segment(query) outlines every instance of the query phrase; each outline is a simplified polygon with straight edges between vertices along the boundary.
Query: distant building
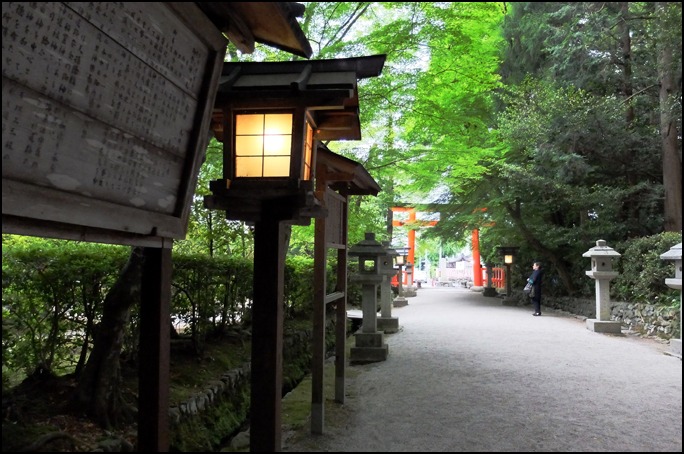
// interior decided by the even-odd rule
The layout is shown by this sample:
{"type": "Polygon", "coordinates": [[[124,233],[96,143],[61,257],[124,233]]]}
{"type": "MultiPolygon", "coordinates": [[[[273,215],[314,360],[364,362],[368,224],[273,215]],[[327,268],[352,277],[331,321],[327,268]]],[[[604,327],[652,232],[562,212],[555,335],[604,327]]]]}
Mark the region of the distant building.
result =
{"type": "Polygon", "coordinates": [[[448,285],[453,286],[462,283],[470,283],[472,286],[473,278],[472,256],[468,256],[463,253],[461,253],[454,257],[448,257],[440,258],[439,262],[439,266],[436,273],[436,283],[439,285],[448,285]]]}

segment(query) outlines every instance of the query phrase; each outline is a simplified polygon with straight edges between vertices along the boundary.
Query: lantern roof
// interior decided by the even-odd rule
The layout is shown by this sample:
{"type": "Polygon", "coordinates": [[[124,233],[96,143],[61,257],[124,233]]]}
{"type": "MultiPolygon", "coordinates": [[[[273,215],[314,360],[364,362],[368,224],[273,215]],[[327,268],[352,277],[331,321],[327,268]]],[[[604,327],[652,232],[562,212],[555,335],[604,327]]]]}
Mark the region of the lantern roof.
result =
{"type": "Polygon", "coordinates": [[[586,257],[597,257],[601,256],[606,257],[620,257],[621,255],[612,248],[608,246],[605,240],[596,240],[596,246],[590,249],[581,256],[586,257]]]}
{"type": "Polygon", "coordinates": [[[310,57],[313,51],[296,18],[303,17],[305,10],[305,5],[294,2],[196,2],[196,4],[214,24],[241,52],[249,54],[253,53],[257,42],[306,58],[310,57]]]}
{"type": "Polygon", "coordinates": [[[351,256],[375,256],[379,257],[387,254],[386,248],[379,242],[375,238],[375,234],[371,232],[366,232],[364,240],[361,241],[350,247],[348,253],[351,256]]]}
{"type": "Polygon", "coordinates": [[[379,185],[368,172],[363,165],[353,160],[332,152],[328,147],[323,144],[319,144],[317,151],[317,165],[316,178],[323,181],[325,185],[343,195],[371,195],[376,196],[382,190],[379,185]]]}
{"type": "Polygon", "coordinates": [[[359,115],[358,80],[380,75],[387,55],[377,55],[351,58],[276,62],[227,62],[223,64],[222,72],[212,118],[212,128],[218,140],[222,141],[222,124],[225,108],[281,108],[305,106],[310,114],[315,127],[315,138],[320,141],[339,140],[361,140],[361,135],[359,115]]]}
{"type": "Polygon", "coordinates": [[[682,243],[673,246],[666,252],[660,255],[661,260],[682,260],[682,243]]]}
{"type": "Polygon", "coordinates": [[[520,248],[516,246],[498,246],[497,249],[498,252],[503,255],[510,254],[517,254],[520,248]]]}

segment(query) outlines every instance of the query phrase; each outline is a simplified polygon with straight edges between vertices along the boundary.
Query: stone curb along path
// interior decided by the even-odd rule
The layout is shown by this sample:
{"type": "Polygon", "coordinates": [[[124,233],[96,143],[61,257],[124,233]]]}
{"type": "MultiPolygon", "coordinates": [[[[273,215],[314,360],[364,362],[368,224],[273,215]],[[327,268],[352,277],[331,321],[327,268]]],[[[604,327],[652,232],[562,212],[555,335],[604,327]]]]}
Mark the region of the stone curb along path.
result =
{"type": "Polygon", "coordinates": [[[682,452],[682,359],[665,354],[668,344],[627,334],[601,334],[588,330],[584,321],[571,315],[542,308],[543,317],[532,317],[530,308],[504,306],[500,299],[487,297],[467,289],[445,287],[435,288],[423,287],[406,307],[394,309],[392,315],[399,318],[400,332],[384,336],[390,352],[386,361],[348,366],[345,404],[336,404],[326,394],[326,425],[323,435],[312,435],[308,424],[284,438],[283,452],[366,452],[579,451],[682,452]]]}

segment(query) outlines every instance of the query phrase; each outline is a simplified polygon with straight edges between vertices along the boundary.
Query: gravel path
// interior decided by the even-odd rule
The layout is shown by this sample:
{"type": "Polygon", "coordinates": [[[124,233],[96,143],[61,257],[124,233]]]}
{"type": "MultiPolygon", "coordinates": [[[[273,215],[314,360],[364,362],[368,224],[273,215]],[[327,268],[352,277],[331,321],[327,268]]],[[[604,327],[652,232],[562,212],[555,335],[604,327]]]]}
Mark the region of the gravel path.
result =
{"type": "Polygon", "coordinates": [[[595,333],[587,329],[583,320],[564,313],[546,310],[542,317],[533,317],[531,307],[505,307],[499,298],[484,297],[481,293],[459,288],[421,288],[407,306],[393,309],[392,315],[399,318],[400,332],[384,336],[389,348],[388,360],[382,362],[349,366],[346,381],[346,400],[344,404],[333,403],[327,395],[325,432],[321,435],[311,435],[308,424],[300,433],[288,438],[282,450],[294,452],[362,452],[585,451],[682,452],[682,359],[665,354],[667,343],[641,338],[630,334],[614,335],[595,333]]]}

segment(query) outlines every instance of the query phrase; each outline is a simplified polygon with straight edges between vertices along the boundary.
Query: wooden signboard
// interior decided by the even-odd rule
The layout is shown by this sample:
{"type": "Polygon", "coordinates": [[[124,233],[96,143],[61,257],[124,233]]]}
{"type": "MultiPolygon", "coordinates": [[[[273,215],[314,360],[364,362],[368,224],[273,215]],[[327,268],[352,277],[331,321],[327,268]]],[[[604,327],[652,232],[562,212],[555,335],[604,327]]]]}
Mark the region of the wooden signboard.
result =
{"type": "Polygon", "coordinates": [[[2,198],[3,232],[122,244],[160,246],[164,239],[184,239],[199,168],[209,139],[210,118],[225,53],[227,41],[194,3],[120,2],[2,2],[2,198]]]}

